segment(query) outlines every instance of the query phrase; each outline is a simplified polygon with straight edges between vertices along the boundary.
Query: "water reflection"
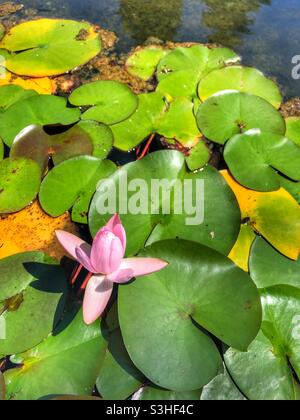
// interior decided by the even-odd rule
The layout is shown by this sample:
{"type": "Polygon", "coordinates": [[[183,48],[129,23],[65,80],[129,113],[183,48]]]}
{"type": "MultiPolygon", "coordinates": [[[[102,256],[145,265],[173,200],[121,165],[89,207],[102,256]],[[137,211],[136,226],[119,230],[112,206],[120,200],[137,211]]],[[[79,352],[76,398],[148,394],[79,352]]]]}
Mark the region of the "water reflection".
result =
{"type": "Polygon", "coordinates": [[[202,25],[214,30],[208,37],[209,41],[225,45],[233,48],[238,46],[244,41],[240,34],[249,34],[251,30],[251,26],[255,23],[256,14],[262,5],[271,5],[273,0],[232,0],[228,1],[220,0],[203,0],[207,7],[202,16],[202,25]]]}
{"type": "Polygon", "coordinates": [[[122,17],[124,28],[137,43],[142,43],[150,37],[155,37],[164,40],[173,40],[181,23],[183,4],[183,0],[121,0],[119,12],[122,17]]]}

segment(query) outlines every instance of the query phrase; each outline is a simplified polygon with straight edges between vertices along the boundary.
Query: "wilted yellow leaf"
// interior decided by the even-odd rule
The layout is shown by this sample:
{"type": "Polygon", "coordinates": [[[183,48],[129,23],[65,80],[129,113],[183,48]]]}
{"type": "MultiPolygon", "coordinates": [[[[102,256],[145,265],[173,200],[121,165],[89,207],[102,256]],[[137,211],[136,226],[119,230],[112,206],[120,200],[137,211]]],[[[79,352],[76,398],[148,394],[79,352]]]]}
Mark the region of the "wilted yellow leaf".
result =
{"type": "Polygon", "coordinates": [[[251,226],[247,224],[243,224],[241,227],[240,233],[237,241],[228,257],[236,264],[236,265],[242,269],[247,272],[249,271],[249,259],[252,245],[256,237],[256,236],[251,226]]]}
{"type": "Polygon", "coordinates": [[[56,86],[55,81],[47,77],[37,78],[26,78],[18,77],[7,71],[1,75],[0,80],[0,86],[2,86],[10,84],[20,86],[27,90],[34,90],[40,94],[53,94],[56,90],[56,86]]]}
{"type": "Polygon", "coordinates": [[[240,206],[243,219],[249,218],[249,222],[254,230],[263,236],[280,252],[293,260],[297,260],[300,252],[300,207],[296,200],[283,188],[276,191],[263,193],[250,190],[237,183],[228,171],[220,171],[235,194],[240,206]]]}
{"type": "Polygon", "coordinates": [[[57,240],[55,234],[55,230],[64,230],[74,234],[77,233],[75,224],[71,222],[69,213],[66,213],[62,216],[58,218],[53,218],[43,212],[37,200],[29,207],[19,212],[0,219],[0,259],[19,253],[30,251],[42,251],[57,259],[61,259],[66,253],[57,240]]]}

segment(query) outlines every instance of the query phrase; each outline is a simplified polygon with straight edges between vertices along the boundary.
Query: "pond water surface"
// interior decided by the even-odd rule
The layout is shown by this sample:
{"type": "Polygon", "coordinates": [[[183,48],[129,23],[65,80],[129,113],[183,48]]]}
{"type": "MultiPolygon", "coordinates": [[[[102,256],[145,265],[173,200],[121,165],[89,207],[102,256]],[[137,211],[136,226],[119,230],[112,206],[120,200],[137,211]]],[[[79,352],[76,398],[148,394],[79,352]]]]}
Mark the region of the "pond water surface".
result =
{"type": "Polygon", "coordinates": [[[268,74],[275,77],[282,86],[287,97],[300,96],[300,80],[292,79],[292,58],[300,53],[300,0],[47,0],[22,0],[14,2],[24,4],[25,8],[19,15],[57,17],[84,19],[100,25],[117,33],[120,39],[117,48],[117,52],[126,52],[132,47],[142,43],[149,37],[156,37],[164,40],[210,42],[217,42],[234,49],[242,55],[245,64],[257,67],[268,74]]]}

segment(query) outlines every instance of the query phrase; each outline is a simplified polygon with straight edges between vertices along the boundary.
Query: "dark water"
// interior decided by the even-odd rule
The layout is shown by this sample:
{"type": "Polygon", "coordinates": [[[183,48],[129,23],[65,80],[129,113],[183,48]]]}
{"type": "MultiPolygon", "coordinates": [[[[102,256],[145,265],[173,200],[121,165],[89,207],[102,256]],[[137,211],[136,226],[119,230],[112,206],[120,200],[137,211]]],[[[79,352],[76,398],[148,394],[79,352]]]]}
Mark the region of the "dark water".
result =
{"type": "Polygon", "coordinates": [[[126,52],[132,47],[144,42],[148,37],[153,36],[164,40],[210,42],[217,42],[234,49],[242,55],[245,64],[257,67],[268,74],[277,78],[282,87],[285,94],[289,97],[300,96],[300,81],[292,79],[292,57],[300,54],[300,0],[48,0],[21,0],[15,2],[24,4],[26,12],[30,16],[38,11],[38,15],[50,17],[62,17],[89,20],[117,33],[120,39],[117,47],[118,51],[126,52]],[[29,11],[30,7],[36,11],[29,11]]]}

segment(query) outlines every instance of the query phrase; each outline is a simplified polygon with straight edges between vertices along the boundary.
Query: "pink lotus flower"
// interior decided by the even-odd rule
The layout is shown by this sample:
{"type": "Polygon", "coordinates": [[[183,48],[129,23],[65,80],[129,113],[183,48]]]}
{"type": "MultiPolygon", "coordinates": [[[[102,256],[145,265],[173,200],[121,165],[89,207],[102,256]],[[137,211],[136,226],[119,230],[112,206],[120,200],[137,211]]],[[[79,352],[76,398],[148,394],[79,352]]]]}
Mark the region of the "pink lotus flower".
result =
{"type": "Polygon", "coordinates": [[[114,215],[107,225],[98,232],[93,242],[92,246],[74,235],[63,231],[56,231],[57,238],[67,252],[93,275],[90,279],[87,285],[83,305],[83,311],[84,321],[88,326],[98,319],[103,313],[106,308],[112,294],[114,283],[120,284],[129,282],[132,278],[151,274],[160,271],[166,267],[168,263],[162,260],[153,258],[124,258],[126,247],[126,233],[120,219],[119,215],[114,215]]]}

